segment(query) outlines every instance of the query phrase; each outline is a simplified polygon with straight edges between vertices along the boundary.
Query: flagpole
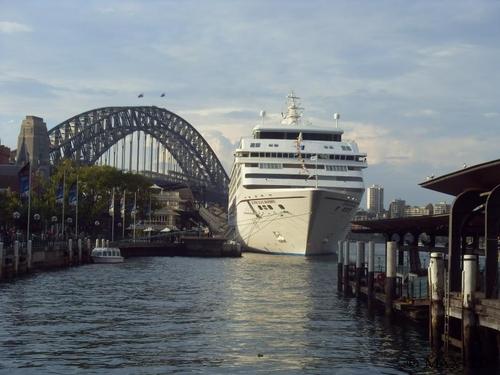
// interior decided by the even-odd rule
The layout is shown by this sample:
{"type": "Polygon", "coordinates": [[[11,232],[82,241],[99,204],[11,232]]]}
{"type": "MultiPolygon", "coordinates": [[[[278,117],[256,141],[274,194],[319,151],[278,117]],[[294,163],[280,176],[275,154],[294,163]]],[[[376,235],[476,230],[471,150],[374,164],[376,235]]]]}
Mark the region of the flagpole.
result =
{"type": "Polygon", "coordinates": [[[126,191],[124,188],[123,197],[123,204],[122,229],[122,239],[126,238],[125,237],[125,225],[126,207],[126,191]]]}
{"type": "Polygon", "coordinates": [[[76,186],[76,208],[75,227],[75,234],[77,240],[78,238],[78,215],[79,197],[79,182],[78,175],[77,173],[76,186]]]}
{"type": "Polygon", "coordinates": [[[137,190],[134,194],[134,212],[133,210],[134,215],[134,219],[133,226],[134,224],[133,233],[133,242],[135,242],[136,238],[136,223],[137,205],[137,190]]]}
{"type": "Polygon", "coordinates": [[[112,195],[112,224],[111,241],[114,242],[114,232],[115,218],[114,195],[115,189],[113,186],[112,195]]]}
{"type": "Polygon", "coordinates": [[[28,191],[28,211],[27,230],[27,242],[30,238],[30,233],[31,205],[31,194],[32,174],[32,165],[28,155],[29,165],[29,173],[28,182],[29,186],[28,191]]]}
{"type": "Polygon", "coordinates": [[[64,223],[65,209],[65,185],[66,171],[64,168],[63,175],[63,186],[62,205],[62,221],[61,219],[62,227],[62,232],[61,230],[63,241],[64,239],[64,231],[65,227],[64,223]]]}

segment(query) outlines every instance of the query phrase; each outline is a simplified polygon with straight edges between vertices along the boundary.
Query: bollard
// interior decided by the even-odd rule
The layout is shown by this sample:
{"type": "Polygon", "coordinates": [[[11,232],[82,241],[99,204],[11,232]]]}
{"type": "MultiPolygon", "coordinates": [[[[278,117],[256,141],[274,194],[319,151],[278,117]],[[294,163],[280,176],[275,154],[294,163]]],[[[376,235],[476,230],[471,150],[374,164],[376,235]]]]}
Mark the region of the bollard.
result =
{"type": "Polygon", "coordinates": [[[73,242],[71,238],[68,241],[68,259],[69,265],[72,265],[73,253],[73,242]]]}
{"type": "Polygon", "coordinates": [[[369,305],[372,302],[374,294],[374,268],[375,248],[375,244],[373,241],[369,241],[368,244],[368,264],[367,287],[367,291],[369,305]]]}
{"type": "Polygon", "coordinates": [[[442,340],[441,338],[444,331],[444,306],[443,302],[444,296],[444,257],[442,253],[433,252],[431,253],[428,271],[428,287],[430,300],[429,319],[429,338],[432,348],[436,351],[441,350],[442,340]]]}
{"type": "Polygon", "coordinates": [[[365,243],[361,241],[357,241],[356,268],[355,296],[359,298],[361,295],[361,282],[364,271],[365,247],[365,243]]]}
{"type": "Polygon", "coordinates": [[[462,329],[463,347],[462,354],[464,362],[468,366],[474,366],[478,364],[480,359],[480,347],[478,327],[478,320],[474,310],[475,308],[475,294],[477,279],[477,261],[475,255],[463,255],[463,261],[462,284],[462,295],[463,299],[462,304],[462,329]]]}
{"type": "Polygon", "coordinates": [[[4,256],[4,251],[3,246],[4,246],[3,242],[0,242],[0,280],[1,280],[3,276],[3,272],[4,256]]]}
{"type": "Polygon", "coordinates": [[[19,241],[16,240],[14,244],[14,274],[17,275],[19,267],[19,241]]]}
{"type": "Polygon", "coordinates": [[[96,237],[95,246],[97,248],[101,247],[100,246],[100,240],[97,238],[96,237]]]}
{"type": "Polygon", "coordinates": [[[390,316],[393,312],[393,303],[395,292],[395,286],[397,254],[397,243],[394,241],[389,241],[386,245],[386,268],[385,291],[385,313],[390,316]]]}
{"type": "Polygon", "coordinates": [[[106,247],[109,248],[110,246],[110,241],[108,240],[106,240],[106,247]]]}
{"type": "Polygon", "coordinates": [[[353,293],[349,284],[349,247],[350,243],[346,240],[343,244],[343,253],[344,251],[343,258],[343,288],[344,294],[345,296],[349,296],[353,293]]]}
{"type": "Polygon", "coordinates": [[[338,273],[337,277],[338,291],[342,291],[342,283],[343,277],[342,279],[343,267],[343,245],[344,241],[338,241],[338,247],[337,251],[338,257],[338,269],[337,273],[338,273]]]}
{"type": "Polygon", "coordinates": [[[32,266],[32,240],[28,240],[27,243],[27,271],[31,270],[32,266]]]}
{"type": "Polygon", "coordinates": [[[77,242],[78,250],[78,264],[82,265],[82,239],[78,239],[78,244],[77,242]]]}
{"type": "Polygon", "coordinates": [[[101,247],[107,247],[106,242],[106,241],[103,237],[101,240],[101,247]]]}

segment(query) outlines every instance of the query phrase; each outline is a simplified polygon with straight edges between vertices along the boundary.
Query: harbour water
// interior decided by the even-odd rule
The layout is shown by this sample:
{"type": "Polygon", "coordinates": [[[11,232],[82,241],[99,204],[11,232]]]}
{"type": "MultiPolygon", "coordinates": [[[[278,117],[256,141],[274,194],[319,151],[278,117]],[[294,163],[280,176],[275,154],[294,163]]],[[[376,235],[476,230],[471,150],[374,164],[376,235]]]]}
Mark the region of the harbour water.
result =
{"type": "Polygon", "coordinates": [[[429,346],[424,331],[411,323],[389,321],[381,314],[369,313],[364,302],[344,298],[337,293],[335,259],[326,257],[310,258],[291,256],[274,256],[245,253],[242,258],[135,258],[118,265],[90,265],[32,275],[13,282],[0,284],[0,374],[66,374],[77,373],[100,374],[148,374],[181,373],[246,374],[259,373],[306,374],[424,374],[461,372],[461,367],[429,365],[429,346]]]}

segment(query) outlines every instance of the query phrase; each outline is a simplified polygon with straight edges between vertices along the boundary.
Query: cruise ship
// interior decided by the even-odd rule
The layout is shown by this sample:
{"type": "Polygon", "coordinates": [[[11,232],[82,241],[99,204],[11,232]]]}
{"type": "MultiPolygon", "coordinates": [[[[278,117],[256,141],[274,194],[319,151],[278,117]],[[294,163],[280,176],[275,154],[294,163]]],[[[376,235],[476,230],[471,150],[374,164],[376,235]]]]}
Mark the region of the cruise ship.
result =
{"type": "Polygon", "coordinates": [[[262,123],[253,128],[252,137],[242,138],[236,151],[230,177],[228,208],[228,222],[236,240],[242,244],[244,250],[249,251],[284,254],[311,255],[330,254],[336,251],[338,241],[344,239],[349,229],[350,222],[365,191],[362,172],[367,166],[366,154],[359,152],[356,142],[342,140],[343,131],[337,127],[339,115],[335,114],[336,125],[329,128],[315,126],[302,120],[302,110],[298,98],[293,92],[287,96],[287,111],[281,115],[282,123],[266,124],[265,111],[261,112],[262,123]]]}

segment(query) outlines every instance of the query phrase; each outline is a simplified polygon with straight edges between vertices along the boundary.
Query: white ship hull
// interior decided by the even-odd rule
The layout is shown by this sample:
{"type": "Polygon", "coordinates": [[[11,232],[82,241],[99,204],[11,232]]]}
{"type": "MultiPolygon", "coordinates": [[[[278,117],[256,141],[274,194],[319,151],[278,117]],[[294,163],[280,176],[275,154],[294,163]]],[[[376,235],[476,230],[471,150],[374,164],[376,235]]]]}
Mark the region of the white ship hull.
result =
{"type": "Polygon", "coordinates": [[[349,193],[339,192],[327,189],[315,188],[261,189],[250,189],[241,188],[238,195],[240,198],[236,204],[233,216],[229,223],[234,225],[236,237],[243,245],[245,250],[281,254],[310,255],[331,254],[336,251],[337,242],[344,239],[349,228],[349,224],[357,208],[360,197],[354,197],[349,193]]]}

